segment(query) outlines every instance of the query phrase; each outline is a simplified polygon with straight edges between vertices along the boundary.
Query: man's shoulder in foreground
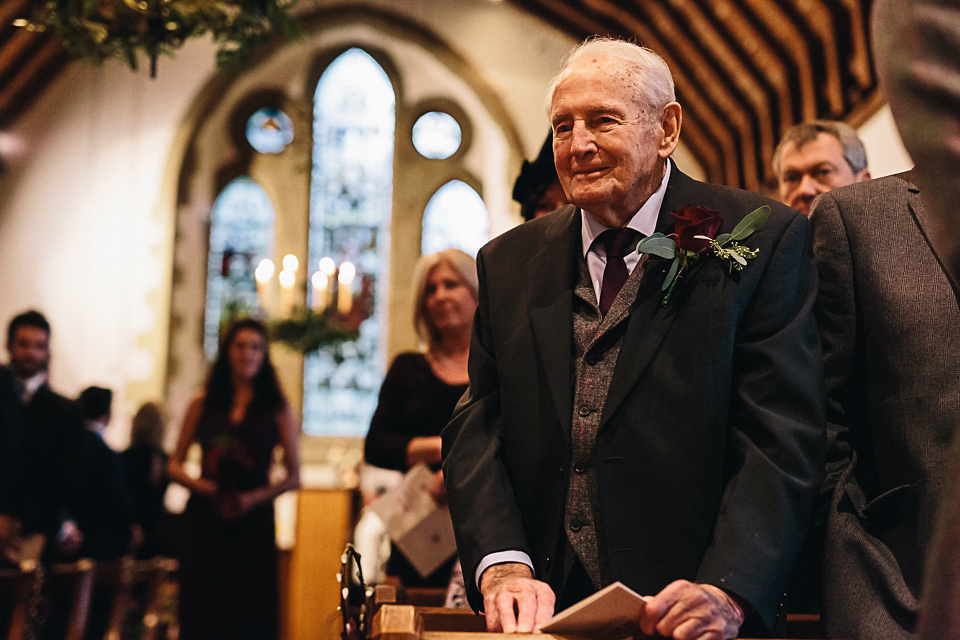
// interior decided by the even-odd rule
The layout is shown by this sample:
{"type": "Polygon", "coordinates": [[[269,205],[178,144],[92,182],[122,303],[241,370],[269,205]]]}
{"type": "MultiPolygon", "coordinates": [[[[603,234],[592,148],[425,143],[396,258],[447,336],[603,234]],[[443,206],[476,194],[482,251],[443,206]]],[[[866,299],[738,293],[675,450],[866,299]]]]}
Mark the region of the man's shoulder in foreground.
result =
{"type": "Polygon", "coordinates": [[[839,187],[820,195],[813,203],[811,212],[815,210],[820,203],[826,200],[842,203],[854,202],[866,200],[884,200],[884,209],[890,209],[890,203],[885,199],[897,194],[903,194],[908,191],[919,193],[918,189],[911,180],[911,171],[880,177],[839,187]]]}

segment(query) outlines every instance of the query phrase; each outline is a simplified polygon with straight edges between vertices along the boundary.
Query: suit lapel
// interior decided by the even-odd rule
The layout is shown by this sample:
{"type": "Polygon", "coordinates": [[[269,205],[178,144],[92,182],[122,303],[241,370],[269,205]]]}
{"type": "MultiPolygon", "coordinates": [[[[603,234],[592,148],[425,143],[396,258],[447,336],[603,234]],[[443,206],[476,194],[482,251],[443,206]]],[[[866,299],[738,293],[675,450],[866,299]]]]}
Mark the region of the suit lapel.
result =
{"type": "MultiPolygon", "coordinates": [[[[612,416],[627,397],[649,365],[676,316],[676,308],[673,302],[666,309],[660,305],[663,294],[661,287],[669,261],[651,257],[637,267],[644,269],[637,297],[631,308],[630,316],[601,418],[599,429],[603,429],[612,416]]],[[[655,230],[666,234],[674,224],[671,212],[686,204],[697,204],[690,201],[683,184],[688,180],[674,164],[655,230]]]]}
{"type": "Polygon", "coordinates": [[[926,217],[925,211],[919,189],[910,181],[905,178],[904,180],[907,190],[907,199],[909,209],[921,231],[925,241],[929,247],[947,278],[953,290],[960,295],[960,291],[949,270],[945,269],[942,261],[936,250],[935,246],[931,243],[929,235],[929,223],[926,217]]]}
{"type": "Polygon", "coordinates": [[[541,250],[531,261],[531,272],[527,280],[527,297],[531,301],[529,315],[535,346],[562,426],[563,435],[569,442],[572,414],[572,374],[571,361],[573,344],[572,323],[573,296],[578,276],[582,250],[580,213],[571,206],[570,211],[554,215],[561,218],[547,231],[549,235],[541,250]]]}

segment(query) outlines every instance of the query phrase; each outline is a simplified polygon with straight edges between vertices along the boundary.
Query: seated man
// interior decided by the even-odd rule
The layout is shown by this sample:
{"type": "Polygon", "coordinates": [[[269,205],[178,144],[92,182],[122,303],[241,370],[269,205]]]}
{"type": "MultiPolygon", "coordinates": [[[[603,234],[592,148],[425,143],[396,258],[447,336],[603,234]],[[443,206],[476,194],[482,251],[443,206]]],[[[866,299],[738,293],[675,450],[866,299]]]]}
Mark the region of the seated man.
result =
{"type": "Polygon", "coordinates": [[[556,169],[572,206],[504,233],[480,250],[478,265],[480,287],[469,360],[470,386],[443,435],[445,481],[470,603],[485,610],[488,628],[527,632],[547,621],[554,612],[617,580],[650,597],[639,625],[644,632],[674,637],[734,638],[747,616],[769,629],[775,626],[783,591],[823,476],[824,438],[822,360],[813,310],[817,282],[806,217],[757,194],[700,183],[684,175],[669,158],[678,144],[682,118],[668,67],[654,52],[626,42],[596,38],[573,51],[549,91],[556,169]],[[751,258],[737,271],[693,235],[728,233],[756,208],[769,207],[769,216],[753,234],[740,240],[751,258]],[[638,256],[637,238],[656,232],[675,234],[688,264],[668,296],[662,287],[675,258],[638,256]]]}
{"type": "Polygon", "coordinates": [[[774,153],[773,168],[778,180],[779,201],[798,210],[805,215],[809,215],[812,202],[816,196],[835,188],[871,179],[865,149],[855,131],[846,124],[836,121],[815,120],[798,124],[788,129],[774,153]]]}

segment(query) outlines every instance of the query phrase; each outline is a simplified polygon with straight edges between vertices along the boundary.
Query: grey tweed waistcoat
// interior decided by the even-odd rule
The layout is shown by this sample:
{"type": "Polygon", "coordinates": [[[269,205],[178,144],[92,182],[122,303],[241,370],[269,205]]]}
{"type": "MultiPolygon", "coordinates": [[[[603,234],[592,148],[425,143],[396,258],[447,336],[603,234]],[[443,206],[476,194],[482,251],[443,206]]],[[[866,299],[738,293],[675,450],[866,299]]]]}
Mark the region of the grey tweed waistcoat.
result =
{"type": "MultiPolygon", "coordinates": [[[[600,551],[603,532],[596,471],[595,446],[600,419],[616,365],[631,305],[636,297],[644,266],[642,261],[636,266],[605,316],[601,316],[595,291],[585,261],[581,261],[579,282],[576,288],[573,315],[574,357],[574,396],[571,439],[572,456],[564,520],[568,543],[597,589],[611,582],[606,555],[600,551]]],[[[565,556],[565,576],[573,563],[573,556],[569,549],[565,556]]]]}

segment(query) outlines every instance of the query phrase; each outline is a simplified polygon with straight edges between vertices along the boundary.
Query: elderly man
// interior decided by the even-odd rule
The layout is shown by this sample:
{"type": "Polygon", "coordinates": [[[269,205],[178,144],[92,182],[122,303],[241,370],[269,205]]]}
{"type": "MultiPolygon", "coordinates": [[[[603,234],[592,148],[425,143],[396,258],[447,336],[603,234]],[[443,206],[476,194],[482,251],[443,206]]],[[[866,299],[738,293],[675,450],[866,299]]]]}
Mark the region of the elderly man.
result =
{"type": "Polygon", "coordinates": [[[601,39],[587,42],[572,52],[548,93],[558,174],[572,206],[503,234],[481,250],[478,260],[480,291],[469,362],[470,386],[443,435],[445,480],[471,605],[486,610],[488,628],[527,632],[543,624],[554,612],[617,580],[650,597],[639,623],[644,632],[682,638],[733,638],[747,615],[772,628],[785,583],[822,477],[824,449],[822,362],[812,308],[817,286],[806,218],[756,194],[699,183],[682,174],[669,158],[677,145],[682,118],[668,67],[655,53],[629,43],[601,39]],[[639,236],[678,230],[693,218],[709,220],[692,234],[716,238],[763,205],[772,211],[756,232],[740,241],[749,255],[739,270],[690,233],[676,234],[686,266],[667,295],[662,288],[675,260],[633,252],[639,236]]]}
{"type": "Polygon", "coordinates": [[[778,189],[780,201],[798,210],[805,215],[809,215],[813,200],[819,195],[839,187],[871,179],[865,149],[855,131],[843,122],[816,120],[792,126],[786,133],[774,153],[773,168],[778,180],[778,189]]]}

